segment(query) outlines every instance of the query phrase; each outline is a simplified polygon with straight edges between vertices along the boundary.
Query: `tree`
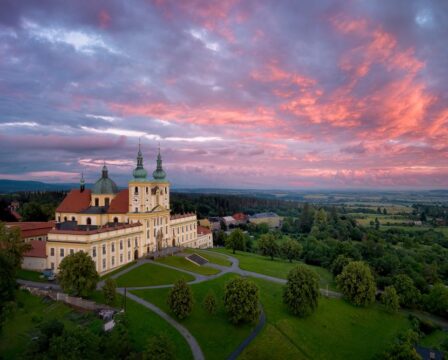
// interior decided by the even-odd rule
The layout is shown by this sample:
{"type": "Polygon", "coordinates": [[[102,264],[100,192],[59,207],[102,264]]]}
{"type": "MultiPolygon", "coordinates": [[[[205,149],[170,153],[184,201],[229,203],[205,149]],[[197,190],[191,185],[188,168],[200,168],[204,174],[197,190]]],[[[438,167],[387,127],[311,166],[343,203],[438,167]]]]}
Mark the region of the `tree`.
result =
{"type": "Polygon", "coordinates": [[[358,306],[366,306],[372,303],[375,299],[376,285],[370,269],[368,265],[361,261],[354,261],[345,266],[341,274],[337,276],[336,280],[339,288],[349,301],[358,306]]]}
{"type": "Polygon", "coordinates": [[[11,261],[14,268],[19,269],[23,260],[23,256],[25,252],[31,249],[30,244],[25,243],[20,234],[20,229],[16,227],[7,228],[4,223],[0,222],[0,248],[11,261]]]}
{"type": "Polygon", "coordinates": [[[299,265],[291,270],[288,274],[287,278],[287,282],[283,292],[283,301],[288,307],[293,314],[302,317],[308,316],[317,309],[319,294],[320,296],[319,285],[319,278],[316,273],[303,265],[299,265]]]}
{"type": "Polygon", "coordinates": [[[234,255],[237,249],[238,250],[244,251],[245,247],[245,243],[244,234],[240,229],[235,229],[226,239],[226,247],[232,250],[234,255]]]}
{"type": "Polygon", "coordinates": [[[63,335],[64,329],[64,323],[56,319],[53,319],[42,322],[39,326],[39,332],[36,341],[32,341],[26,352],[27,358],[32,359],[39,358],[39,354],[46,354],[48,351],[50,346],[50,342],[53,337],[58,337],[63,335]]]}
{"type": "Polygon", "coordinates": [[[310,234],[318,239],[324,239],[328,237],[329,235],[328,217],[326,212],[322,207],[321,209],[315,213],[314,218],[313,226],[312,226],[310,234]]]}
{"type": "Polygon", "coordinates": [[[302,233],[308,233],[310,232],[313,225],[314,217],[314,209],[307,203],[306,202],[303,206],[298,222],[299,224],[299,231],[302,233]]]}
{"type": "Polygon", "coordinates": [[[393,313],[398,311],[400,307],[399,301],[399,297],[394,287],[392,286],[387,286],[381,296],[381,300],[387,311],[393,313]]]}
{"type": "Polygon", "coordinates": [[[258,242],[258,246],[263,256],[268,256],[273,260],[275,256],[279,253],[279,246],[274,235],[272,233],[268,233],[261,236],[258,242]]]}
{"type": "Polygon", "coordinates": [[[100,350],[102,355],[104,359],[134,359],[130,355],[134,349],[133,338],[130,336],[128,328],[129,326],[127,317],[125,313],[119,313],[114,316],[115,325],[114,328],[110,331],[104,334],[102,338],[101,346],[100,350]]]}
{"type": "Polygon", "coordinates": [[[400,301],[400,305],[404,307],[413,307],[419,303],[421,296],[420,291],[415,287],[412,279],[408,275],[400,274],[393,277],[392,283],[397,292],[400,301]]]}
{"type": "Polygon", "coordinates": [[[116,297],[116,282],[113,278],[107,278],[103,287],[103,292],[106,304],[108,305],[112,305],[115,303],[116,297]]]}
{"type": "Polygon", "coordinates": [[[425,306],[426,310],[432,313],[448,318],[448,289],[444,284],[438,283],[432,287],[428,295],[425,296],[424,301],[425,306]]]}
{"type": "Polygon", "coordinates": [[[259,317],[259,308],[258,304],[259,298],[259,291],[257,286],[251,281],[245,278],[238,277],[233,279],[226,283],[225,287],[224,302],[225,308],[232,323],[237,324],[243,322],[254,322],[259,317]]]}
{"type": "Polygon", "coordinates": [[[0,331],[4,320],[5,320],[7,313],[7,308],[6,304],[14,300],[15,298],[16,281],[15,276],[15,269],[13,263],[7,255],[2,251],[0,251],[0,331]]]}
{"type": "Polygon", "coordinates": [[[147,346],[146,351],[143,352],[142,357],[145,360],[172,360],[176,359],[174,346],[170,339],[164,334],[159,334],[149,338],[147,346]]]}
{"type": "Polygon", "coordinates": [[[380,226],[380,223],[378,218],[376,216],[375,221],[375,229],[378,230],[379,230],[380,226]]]}
{"type": "Polygon", "coordinates": [[[94,359],[98,358],[99,337],[87,328],[79,326],[73,328],[65,329],[62,335],[58,337],[53,336],[50,341],[50,345],[48,353],[50,359],[60,359],[62,355],[64,359],[72,360],[83,359],[94,359]]]}
{"type": "Polygon", "coordinates": [[[412,330],[409,330],[399,336],[393,345],[388,351],[383,354],[382,358],[385,360],[421,360],[421,358],[416,351],[414,347],[418,340],[419,336],[417,333],[412,330]]]}
{"type": "Polygon", "coordinates": [[[338,255],[331,265],[331,270],[334,276],[336,276],[340,274],[345,266],[350,262],[354,260],[343,255],[338,255]]]}
{"type": "Polygon", "coordinates": [[[283,258],[284,258],[288,259],[290,263],[294,260],[295,260],[299,259],[303,249],[300,243],[296,241],[289,238],[281,244],[280,248],[280,252],[283,258]]]}
{"type": "Polygon", "coordinates": [[[73,254],[66,256],[61,262],[59,266],[58,280],[60,285],[64,291],[71,295],[86,297],[94,290],[99,279],[99,276],[96,270],[95,263],[89,255],[86,252],[80,251],[73,254]]]}
{"type": "Polygon", "coordinates": [[[206,311],[210,314],[214,314],[216,311],[216,307],[217,307],[215,294],[210,290],[204,299],[203,304],[204,307],[206,311]]]}
{"type": "Polygon", "coordinates": [[[191,312],[193,307],[194,301],[192,291],[190,287],[187,284],[184,279],[179,279],[170,290],[168,294],[167,303],[169,306],[171,311],[175,314],[177,318],[182,319],[187,317],[191,312]]]}

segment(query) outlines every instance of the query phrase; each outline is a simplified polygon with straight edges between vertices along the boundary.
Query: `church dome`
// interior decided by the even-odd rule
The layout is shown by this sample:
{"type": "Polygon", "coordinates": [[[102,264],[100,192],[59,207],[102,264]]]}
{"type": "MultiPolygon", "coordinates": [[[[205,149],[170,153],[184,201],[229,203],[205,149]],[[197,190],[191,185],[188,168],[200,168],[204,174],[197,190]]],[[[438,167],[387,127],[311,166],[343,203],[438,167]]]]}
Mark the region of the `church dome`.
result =
{"type": "Polygon", "coordinates": [[[114,181],[109,178],[108,175],[108,170],[106,166],[107,165],[104,165],[102,171],[102,176],[94,185],[92,189],[92,193],[95,194],[115,194],[119,191],[117,186],[114,181]]]}

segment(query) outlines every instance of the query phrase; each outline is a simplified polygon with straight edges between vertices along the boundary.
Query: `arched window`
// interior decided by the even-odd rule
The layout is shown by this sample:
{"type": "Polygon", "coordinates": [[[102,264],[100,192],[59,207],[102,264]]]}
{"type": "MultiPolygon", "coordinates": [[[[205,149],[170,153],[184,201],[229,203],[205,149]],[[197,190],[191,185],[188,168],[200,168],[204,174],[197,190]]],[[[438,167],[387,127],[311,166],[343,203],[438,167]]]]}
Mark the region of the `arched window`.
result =
{"type": "Polygon", "coordinates": [[[87,226],[88,225],[91,225],[91,219],[89,216],[86,221],[87,226]]]}
{"type": "Polygon", "coordinates": [[[110,203],[110,199],[109,198],[105,198],[105,206],[108,207],[110,203]]]}
{"type": "Polygon", "coordinates": [[[95,206],[98,207],[99,205],[99,198],[95,198],[95,206]]]}
{"type": "Polygon", "coordinates": [[[64,217],[64,222],[66,222],[67,221],[67,217],[64,217]]]}
{"type": "Polygon", "coordinates": [[[76,219],[77,218],[73,217],[72,216],[71,221],[76,221],[76,219]]]}
{"type": "Polygon", "coordinates": [[[138,187],[135,187],[134,194],[137,195],[138,195],[138,187]]]}
{"type": "Polygon", "coordinates": [[[118,223],[118,218],[116,217],[114,217],[113,221],[114,223],[118,223]]]}

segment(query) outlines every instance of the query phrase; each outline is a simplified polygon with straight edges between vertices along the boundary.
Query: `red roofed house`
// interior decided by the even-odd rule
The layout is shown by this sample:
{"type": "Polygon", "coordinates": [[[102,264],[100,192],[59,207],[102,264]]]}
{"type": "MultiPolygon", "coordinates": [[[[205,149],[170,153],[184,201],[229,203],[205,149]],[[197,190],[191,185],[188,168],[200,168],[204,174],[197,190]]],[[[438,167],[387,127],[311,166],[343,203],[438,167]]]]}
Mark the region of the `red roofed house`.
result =
{"type": "Polygon", "coordinates": [[[30,250],[25,253],[22,263],[22,268],[24,269],[38,271],[42,271],[47,268],[46,241],[32,240],[29,242],[32,247],[30,250]]]}
{"type": "Polygon", "coordinates": [[[213,242],[212,231],[208,228],[202,226],[198,226],[197,229],[197,247],[200,248],[208,248],[213,247],[213,242]]]}
{"type": "Polygon", "coordinates": [[[233,217],[235,220],[237,225],[246,224],[248,221],[248,216],[243,213],[239,212],[241,213],[235,213],[233,216],[233,217]]]}

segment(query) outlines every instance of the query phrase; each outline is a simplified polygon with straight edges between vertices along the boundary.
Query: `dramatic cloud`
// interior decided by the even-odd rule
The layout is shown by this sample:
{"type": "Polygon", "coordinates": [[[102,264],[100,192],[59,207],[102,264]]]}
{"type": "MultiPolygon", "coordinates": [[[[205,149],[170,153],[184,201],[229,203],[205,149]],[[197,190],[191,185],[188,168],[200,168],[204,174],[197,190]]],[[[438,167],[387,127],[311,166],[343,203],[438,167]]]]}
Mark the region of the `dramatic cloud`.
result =
{"type": "Polygon", "coordinates": [[[210,1],[138,0],[131,3],[108,0],[90,2],[46,0],[38,1],[25,0],[4,2],[0,17],[0,177],[58,182],[75,181],[82,170],[89,182],[96,179],[104,162],[110,167],[110,174],[122,186],[131,178],[139,137],[142,143],[146,169],[153,170],[159,142],[170,181],[177,187],[314,188],[386,187],[439,188],[448,186],[448,71],[448,4],[445,0],[349,1],[318,0],[313,2],[236,0],[210,1]]]}

